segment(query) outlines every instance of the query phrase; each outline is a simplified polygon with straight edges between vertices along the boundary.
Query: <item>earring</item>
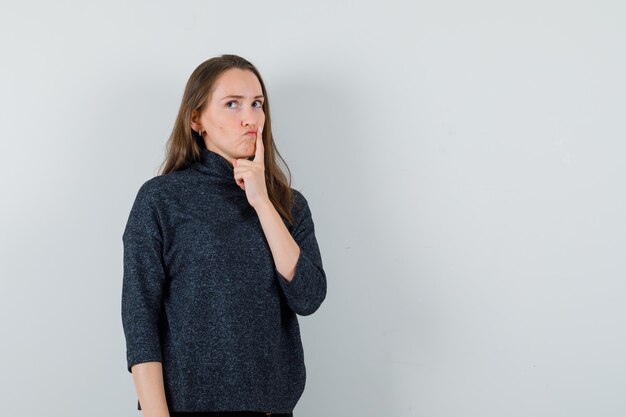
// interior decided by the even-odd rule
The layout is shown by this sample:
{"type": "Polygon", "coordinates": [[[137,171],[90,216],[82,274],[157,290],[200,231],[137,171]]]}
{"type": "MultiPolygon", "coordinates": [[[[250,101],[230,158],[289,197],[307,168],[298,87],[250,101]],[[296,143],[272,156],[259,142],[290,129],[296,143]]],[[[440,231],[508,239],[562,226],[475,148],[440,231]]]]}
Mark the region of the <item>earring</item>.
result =
{"type": "Polygon", "coordinates": [[[202,131],[200,128],[197,133],[201,136],[199,137],[202,137],[202,131]]]}

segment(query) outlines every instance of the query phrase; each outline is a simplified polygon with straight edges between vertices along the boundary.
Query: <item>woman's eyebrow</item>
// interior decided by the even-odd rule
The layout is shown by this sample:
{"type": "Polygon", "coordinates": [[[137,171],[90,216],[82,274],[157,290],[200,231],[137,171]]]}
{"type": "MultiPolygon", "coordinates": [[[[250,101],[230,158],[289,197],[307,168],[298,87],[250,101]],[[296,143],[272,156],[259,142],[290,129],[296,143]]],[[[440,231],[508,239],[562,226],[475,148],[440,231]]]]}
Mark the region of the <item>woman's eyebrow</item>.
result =
{"type": "MultiPolygon", "coordinates": [[[[236,98],[241,99],[245,98],[244,96],[240,95],[229,95],[224,97],[220,100],[223,100],[229,98],[236,98]]],[[[264,96],[262,95],[258,95],[253,98],[257,99],[260,98],[264,98],[264,96]]]]}

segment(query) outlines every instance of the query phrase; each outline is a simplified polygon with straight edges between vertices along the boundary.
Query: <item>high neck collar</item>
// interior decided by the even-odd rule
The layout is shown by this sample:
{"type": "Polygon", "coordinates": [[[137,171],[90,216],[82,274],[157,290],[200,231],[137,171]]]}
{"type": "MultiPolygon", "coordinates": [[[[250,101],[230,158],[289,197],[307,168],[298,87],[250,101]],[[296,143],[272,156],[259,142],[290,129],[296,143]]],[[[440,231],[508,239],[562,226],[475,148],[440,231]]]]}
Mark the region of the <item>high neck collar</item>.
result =
{"type": "Polygon", "coordinates": [[[233,168],[229,163],[225,157],[213,151],[209,150],[204,146],[200,146],[201,152],[201,159],[192,164],[192,168],[198,171],[211,176],[234,180],[233,168]]]}

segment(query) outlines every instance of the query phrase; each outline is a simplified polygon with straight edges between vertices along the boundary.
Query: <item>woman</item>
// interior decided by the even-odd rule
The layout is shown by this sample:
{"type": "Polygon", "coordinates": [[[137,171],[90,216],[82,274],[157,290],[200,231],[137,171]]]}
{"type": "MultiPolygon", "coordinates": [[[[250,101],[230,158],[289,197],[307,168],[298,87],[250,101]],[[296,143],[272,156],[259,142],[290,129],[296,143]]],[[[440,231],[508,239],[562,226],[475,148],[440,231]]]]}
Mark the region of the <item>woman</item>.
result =
{"type": "Polygon", "coordinates": [[[122,295],[122,319],[126,342],[128,372],[132,374],[138,398],[138,408],[147,416],[290,416],[304,389],[306,373],[297,315],[305,316],[315,312],[326,297],[326,280],[308,201],[300,192],[291,188],[277,164],[278,153],[272,138],[268,96],[260,73],[250,62],[236,55],[223,55],[209,59],[196,68],[188,80],[175,124],[167,145],[167,154],[160,174],[145,182],[139,189],[123,234],[124,268],[122,295]]]}

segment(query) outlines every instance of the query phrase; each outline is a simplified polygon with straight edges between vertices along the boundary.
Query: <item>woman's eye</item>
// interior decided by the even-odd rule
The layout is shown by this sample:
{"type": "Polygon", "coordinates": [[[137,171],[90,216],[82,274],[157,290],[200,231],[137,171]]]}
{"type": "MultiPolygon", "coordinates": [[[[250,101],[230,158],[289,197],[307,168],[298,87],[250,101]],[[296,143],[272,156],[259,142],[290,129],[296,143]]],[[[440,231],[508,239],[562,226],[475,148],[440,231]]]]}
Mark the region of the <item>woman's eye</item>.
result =
{"type": "MultiPolygon", "coordinates": [[[[263,102],[260,100],[255,100],[255,103],[259,103],[259,105],[255,107],[257,108],[262,108],[263,106],[263,102]]],[[[234,100],[226,103],[227,107],[230,108],[235,108],[230,106],[231,103],[236,103],[238,102],[234,100]]]]}

